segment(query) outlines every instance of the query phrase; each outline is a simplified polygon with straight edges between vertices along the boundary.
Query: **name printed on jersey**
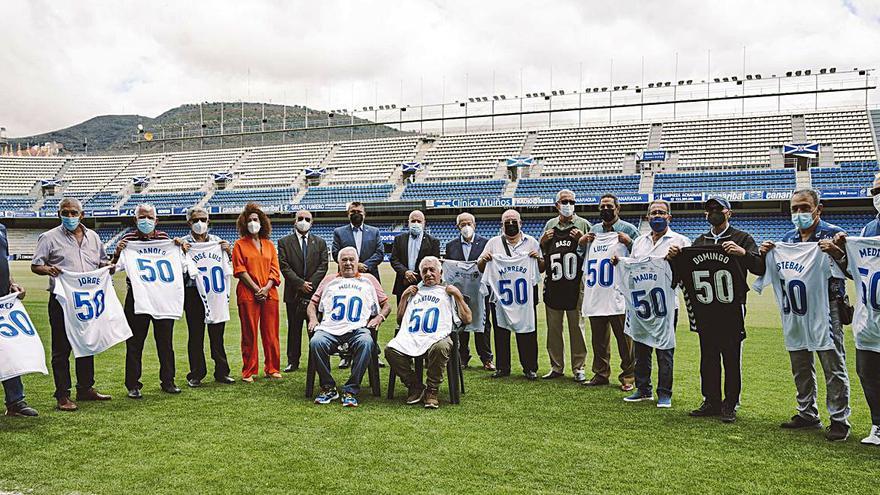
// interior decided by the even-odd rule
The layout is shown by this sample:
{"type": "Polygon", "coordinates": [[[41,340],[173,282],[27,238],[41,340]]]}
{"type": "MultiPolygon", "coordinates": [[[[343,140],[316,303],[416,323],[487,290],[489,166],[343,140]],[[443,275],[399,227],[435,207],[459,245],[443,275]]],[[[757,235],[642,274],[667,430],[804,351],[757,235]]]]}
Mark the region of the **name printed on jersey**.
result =
{"type": "Polygon", "coordinates": [[[43,346],[35,327],[24,306],[15,293],[11,293],[0,298],[0,382],[29,373],[37,373],[48,374],[43,346]]]}

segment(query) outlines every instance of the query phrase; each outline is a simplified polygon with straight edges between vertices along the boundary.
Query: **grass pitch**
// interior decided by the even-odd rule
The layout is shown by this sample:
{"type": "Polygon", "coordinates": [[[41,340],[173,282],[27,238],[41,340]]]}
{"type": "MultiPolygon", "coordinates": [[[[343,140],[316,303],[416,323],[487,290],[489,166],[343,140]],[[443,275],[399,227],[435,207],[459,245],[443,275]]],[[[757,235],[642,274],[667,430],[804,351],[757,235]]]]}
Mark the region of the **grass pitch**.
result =
{"type": "MultiPolygon", "coordinates": [[[[448,405],[441,387],[441,408],[435,412],[404,405],[401,385],[395,402],[361,393],[361,407],[347,411],[338,404],[319,406],[304,398],[305,356],[299,370],[276,382],[259,379],[253,384],[219,385],[209,381],[200,389],[187,389],[186,329],[183,319],[174,327],[178,382],[184,393],[173,397],[159,391],[158,364],[151,336],[144,351],[143,401],[127,400],[123,384],[125,344],[121,344],[95,358],[97,388],[115,397],[107,403],[80,403],[77,413],[54,412],[52,376],[25,376],[26,399],[40,411],[40,418],[0,418],[0,489],[33,493],[307,493],[342,491],[353,493],[813,493],[876,493],[880,449],[858,445],[870,426],[868,411],[855,370],[851,332],[846,328],[854,429],[847,443],[827,443],[821,431],[784,431],[777,426],[795,412],[795,393],[772,292],[750,294],[743,364],[742,405],[737,423],[725,426],[716,419],[692,419],[686,413],[700,404],[698,340],[680,319],[672,410],[660,410],[652,403],[625,404],[622,392],[613,386],[591,389],[575,385],[570,376],[550,382],[528,382],[519,374],[514,350],[514,374],[510,379],[491,380],[486,372],[472,368],[465,371],[466,392],[459,406],[448,405]]],[[[49,359],[46,278],[31,275],[25,262],[13,263],[13,276],[29,290],[25,304],[40,333],[49,359]]],[[[234,376],[240,371],[239,326],[234,304],[225,342],[234,376]]],[[[548,371],[543,308],[539,308],[540,372],[548,371]]],[[[388,291],[393,280],[389,266],[383,265],[383,283],[388,291]]],[[[390,321],[379,332],[384,343],[394,330],[390,321]]],[[[824,386],[820,385],[820,408],[825,422],[824,386]]],[[[286,332],[282,315],[281,347],[284,355],[286,332]]],[[[337,381],[344,382],[348,371],[336,370],[337,381]]],[[[381,371],[384,389],[389,371],[381,371]]]]}

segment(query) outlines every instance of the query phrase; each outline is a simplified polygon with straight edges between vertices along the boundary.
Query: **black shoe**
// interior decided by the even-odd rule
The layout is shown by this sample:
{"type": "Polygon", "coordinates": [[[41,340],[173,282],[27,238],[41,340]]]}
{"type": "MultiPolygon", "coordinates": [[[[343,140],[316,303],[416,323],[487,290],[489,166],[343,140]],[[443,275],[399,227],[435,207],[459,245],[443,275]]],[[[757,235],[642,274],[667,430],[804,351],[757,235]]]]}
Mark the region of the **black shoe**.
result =
{"type": "Polygon", "coordinates": [[[378,367],[381,368],[385,368],[386,364],[380,359],[378,361],[378,367]]]}
{"type": "Polygon", "coordinates": [[[227,384],[231,384],[235,383],[235,379],[227,375],[228,376],[224,376],[215,378],[216,383],[227,384]]]}
{"type": "Polygon", "coordinates": [[[489,376],[492,378],[499,378],[506,377],[510,376],[510,371],[507,371],[497,370],[489,376]]]}
{"type": "Polygon", "coordinates": [[[541,377],[541,378],[546,380],[558,378],[564,376],[564,373],[562,373],[551,370],[551,371],[541,377]]]}
{"type": "Polygon", "coordinates": [[[736,421],[736,412],[735,408],[729,408],[722,407],[720,415],[720,418],[723,423],[732,423],[736,421]]]}
{"type": "Polygon", "coordinates": [[[708,402],[709,401],[704,401],[698,409],[693,410],[689,412],[689,416],[694,417],[703,417],[718,416],[721,414],[721,410],[720,406],[715,405],[708,402]]]}
{"type": "Polygon", "coordinates": [[[287,373],[293,372],[297,370],[298,370],[298,365],[290,364],[282,370],[284,371],[282,372],[287,373]]]}
{"type": "Polygon", "coordinates": [[[181,393],[181,389],[178,387],[173,383],[172,383],[168,385],[163,385],[161,388],[163,392],[170,394],[177,394],[181,393]]]}
{"type": "Polygon", "coordinates": [[[832,421],[830,425],[826,430],[825,436],[827,440],[832,441],[844,441],[848,438],[850,430],[850,426],[845,423],[836,421],[832,421]]]}
{"type": "Polygon", "coordinates": [[[196,388],[201,386],[201,380],[195,379],[187,379],[187,385],[191,388],[196,388]]]}
{"type": "Polygon", "coordinates": [[[597,375],[598,376],[594,376],[589,380],[580,384],[586,386],[604,386],[609,384],[608,379],[597,375]]]}
{"type": "Polygon", "coordinates": [[[15,416],[32,417],[38,417],[38,411],[31,407],[22,399],[14,403],[7,405],[5,415],[11,417],[15,416]]]}
{"type": "Polygon", "coordinates": [[[534,371],[524,371],[523,373],[526,379],[530,380],[531,381],[537,380],[538,377],[536,372],[534,371]]]}
{"type": "Polygon", "coordinates": [[[339,364],[338,367],[340,369],[345,369],[350,367],[350,361],[347,359],[341,359],[339,364]]]}
{"type": "Polygon", "coordinates": [[[143,397],[139,389],[130,389],[127,394],[128,398],[135,399],[140,399],[143,397]]]}
{"type": "Polygon", "coordinates": [[[814,420],[809,420],[804,418],[798,414],[793,416],[790,421],[781,424],[780,427],[784,429],[817,429],[822,427],[821,422],[818,418],[814,420]]]}

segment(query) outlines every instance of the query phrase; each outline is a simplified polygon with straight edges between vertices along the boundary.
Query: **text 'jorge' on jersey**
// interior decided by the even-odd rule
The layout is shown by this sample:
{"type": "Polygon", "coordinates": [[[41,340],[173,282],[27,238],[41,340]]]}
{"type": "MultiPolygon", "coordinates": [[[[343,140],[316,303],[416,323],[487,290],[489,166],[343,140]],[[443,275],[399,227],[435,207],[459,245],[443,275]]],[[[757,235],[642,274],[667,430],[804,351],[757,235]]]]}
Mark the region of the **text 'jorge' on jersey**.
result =
{"type": "Polygon", "coordinates": [[[398,334],[386,345],[406,355],[414,357],[421,356],[436,342],[449,336],[461,322],[457,313],[457,308],[453,299],[446,291],[446,286],[438,285],[427,287],[419,283],[418,290],[408,301],[406,310],[398,334]]]}
{"type": "Polygon", "coordinates": [[[671,266],[665,259],[656,257],[647,257],[641,259],[621,258],[617,266],[620,280],[620,289],[626,301],[626,319],[624,332],[635,341],[656,349],[671,349],[675,347],[675,306],[676,296],[671,266]]]}
{"type": "Polygon", "coordinates": [[[625,300],[618,288],[619,280],[616,280],[614,267],[610,259],[615,256],[622,257],[628,253],[626,246],[619,242],[617,232],[597,233],[593,242],[589,244],[583,264],[584,297],[582,307],[582,313],[583,317],[621,315],[625,313],[625,300]]]}
{"type": "Polygon", "coordinates": [[[45,359],[45,353],[39,336],[24,306],[14,292],[0,298],[0,382],[29,373],[37,373],[48,374],[45,359]]]}
{"type": "Polygon", "coordinates": [[[727,339],[731,338],[738,341],[745,338],[744,319],[744,306],[748,289],[745,272],[738,257],[727,254],[720,244],[683,248],[678,256],[672,259],[673,280],[676,284],[681,283],[684,288],[684,297],[692,330],[708,336],[727,339]]]}
{"type": "Polygon", "coordinates": [[[134,313],[139,314],[147,314],[157,319],[179,319],[183,312],[184,286],[183,276],[184,266],[182,250],[173,241],[169,240],[141,241],[128,241],[117,262],[117,268],[127,272],[134,300],[134,313]]]}
{"type": "Polygon", "coordinates": [[[580,288],[582,276],[582,267],[577,253],[578,245],[577,240],[571,237],[572,227],[562,230],[554,228],[552,237],[542,249],[546,262],[544,284],[544,303],[550,308],[558,310],[576,310],[580,294],[580,288]]]}
{"type": "Polygon", "coordinates": [[[75,357],[93,356],[102,352],[132,336],[123,308],[115,292],[109,267],[104,267],[97,270],[82,273],[65,271],[56,277],[53,292],[63,311],[65,322],[65,330],[75,357]]]}
{"type": "Polygon", "coordinates": [[[880,237],[853,237],[846,239],[846,248],[849,272],[854,276],[856,289],[858,295],[852,325],[852,330],[854,335],[855,347],[860,350],[869,351],[880,353],[880,237]]]}
{"type": "Polygon", "coordinates": [[[442,266],[443,283],[452,285],[458,288],[464,297],[473,316],[472,322],[461,330],[478,333],[484,332],[486,314],[485,297],[481,292],[481,281],[482,275],[479,271],[476,261],[464,261],[444,260],[442,266]]]}
{"type": "Polygon", "coordinates": [[[481,291],[483,295],[489,295],[491,301],[495,303],[497,321],[499,326],[515,333],[530,333],[536,331],[536,286],[539,280],[539,273],[537,260],[525,254],[517,255],[511,257],[495,254],[484,268],[481,291]]]}
{"type": "Polygon", "coordinates": [[[753,287],[759,294],[765,286],[772,286],[781,315],[785,346],[788,351],[808,350],[813,351],[830,350],[835,348],[831,335],[831,326],[828,287],[828,279],[831,274],[831,267],[826,256],[815,242],[808,243],[777,243],[773,249],[768,252],[765,258],[766,273],[755,281],[753,287]]]}

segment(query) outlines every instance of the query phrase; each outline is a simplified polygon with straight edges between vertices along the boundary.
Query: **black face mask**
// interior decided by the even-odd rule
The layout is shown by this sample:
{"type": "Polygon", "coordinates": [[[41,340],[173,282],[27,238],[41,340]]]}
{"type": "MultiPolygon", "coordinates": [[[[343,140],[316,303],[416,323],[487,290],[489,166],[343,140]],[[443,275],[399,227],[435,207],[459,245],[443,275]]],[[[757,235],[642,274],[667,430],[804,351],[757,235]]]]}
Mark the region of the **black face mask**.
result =
{"type": "Polygon", "coordinates": [[[615,218],[615,213],[613,209],[604,209],[600,210],[600,218],[605,222],[609,222],[615,218]]]}
{"type": "Polygon", "coordinates": [[[518,223],[514,222],[504,223],[504,232],[508,237],[512,237],[516,235],[520,232],[520,228],[518,223]]]}
{"type": "Polygon", "coordinates": [[[713,211],[709,213],[707,218],[710,224],[716,227],[722,225],[726,220],[726,216],[723,212],[717,211],[713,211]]]}
{"type": "Polygon", "coordinates": [[[351,224],[355,226],[360,226],[363,222],[364,218],[363,214],[362,214],[358,212],[354,212],[356,213],[353,213],[349,216],[351,224]]]}

